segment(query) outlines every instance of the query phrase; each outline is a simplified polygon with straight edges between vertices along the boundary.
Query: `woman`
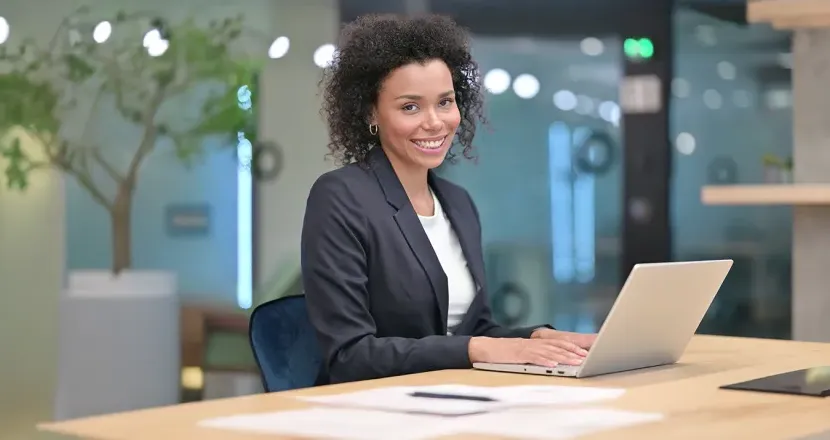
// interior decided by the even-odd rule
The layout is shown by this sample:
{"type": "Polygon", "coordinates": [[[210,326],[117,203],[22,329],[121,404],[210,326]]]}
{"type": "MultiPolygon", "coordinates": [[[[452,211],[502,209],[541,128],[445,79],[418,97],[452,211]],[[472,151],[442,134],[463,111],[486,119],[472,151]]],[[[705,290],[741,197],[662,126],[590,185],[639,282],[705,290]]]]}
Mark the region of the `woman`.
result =
{"type": "Polygon", "coordinates": [[[345,27],[339,50],[324,79],[324,110],[331,136],[329,148],[343,166],[318,178],[309,194],[301,241],[302,273],[309,315],[317,333],[325,361],[318,383],[338,383],[443,369],[469,368],[472,362],[529,363],[543,365],[580,364],[595,336],[556,331],[548,326],[516,329],[502,328],[492,321],[486,293],[479,216],[467,191],[437,176],[431,170],[454,157],[456,148],[469,157],[477,122],[482,121],[482,98],[477,66],[471,57],[465,33],[451,19],[435,16],[415,18],[367,16],[345,27]]]}

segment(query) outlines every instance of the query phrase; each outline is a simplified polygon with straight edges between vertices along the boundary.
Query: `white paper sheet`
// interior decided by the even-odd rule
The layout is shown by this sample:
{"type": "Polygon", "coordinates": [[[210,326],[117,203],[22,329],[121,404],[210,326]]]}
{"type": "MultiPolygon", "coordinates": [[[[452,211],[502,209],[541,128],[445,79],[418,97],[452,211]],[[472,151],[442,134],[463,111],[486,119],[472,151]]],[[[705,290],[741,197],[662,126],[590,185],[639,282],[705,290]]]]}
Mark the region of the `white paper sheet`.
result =
{"type": "Polygon", "coordinates": [[[547,408],[524,408],[456,418],[456,432],[537,440],[555,440],[572,439],[598,432],[658,421],[663,419],[663,415],[658,413],[633,412],[597,407],[573,409],[545,407],[547,408]]]}
{"type": "Polygon", "coordinates": [[[313,408],[304,410],[238,415],[201,421],[198,425],[202,427],[252,432],[264,434],[321,438],[332,438],[348,440],[420,440],[449,435],[454,432],[457,420],[444,417],[404,414],[393,414],[374,411],[331,408],[313,408]]]}
{"type": "Polygon", "coordinates": [[[547,405],[568,405],[593,403],[617,398],[624,393],[624,389],[558,386],[533,386],[485,387],[451,384],[417,387],[394,387],[380,388],[350,393],[322,396],[300,397],[300,399],[316,403],[341,407],[372,409],[394,412],[415,413],[443,415],[466,415],[517,407],[547,405]],[[410,396],[414,392],[421,392],[470,396],[487,397],[495,400],[490,402],[467,400],[427,398],[410,396]]]}
{"type": "Polygon", "coordinates": [[[453,417],[382,412],[378,411],[321,407],[302,410],[239,415],[202,421],[198,425],[205,428],[223,429],[264,434],[352,440],[424,440],[456,434],[499,436],[532,440],[567,440],[594,433],[662,420],[663,415],[654,413],[642,413],[592,407],[573,409],[551,407],[514,409],[467,416],[453,417]]]}

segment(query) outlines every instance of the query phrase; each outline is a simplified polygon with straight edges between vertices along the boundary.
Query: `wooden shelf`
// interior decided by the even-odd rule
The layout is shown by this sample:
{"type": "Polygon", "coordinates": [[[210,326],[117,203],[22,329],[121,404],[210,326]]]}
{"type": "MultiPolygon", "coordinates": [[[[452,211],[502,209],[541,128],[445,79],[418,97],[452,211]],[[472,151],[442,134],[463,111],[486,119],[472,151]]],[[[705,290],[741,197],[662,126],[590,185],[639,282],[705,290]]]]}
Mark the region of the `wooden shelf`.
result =
{"type": "Polygon", "coordinates": [[[701,192],[701,201],[707,205],[830,205],[830,184],[783,184],[779,185],[765,184],[757,185],[740,185],[704,186],[701,192]]]}
{"type": "Polygon", "coordinates": [[[778,29],[817,28],[830,27],[830,1],[826,0],[748,0],[747,15],[748,22],[755,23],[770,23],[778,29]]]}

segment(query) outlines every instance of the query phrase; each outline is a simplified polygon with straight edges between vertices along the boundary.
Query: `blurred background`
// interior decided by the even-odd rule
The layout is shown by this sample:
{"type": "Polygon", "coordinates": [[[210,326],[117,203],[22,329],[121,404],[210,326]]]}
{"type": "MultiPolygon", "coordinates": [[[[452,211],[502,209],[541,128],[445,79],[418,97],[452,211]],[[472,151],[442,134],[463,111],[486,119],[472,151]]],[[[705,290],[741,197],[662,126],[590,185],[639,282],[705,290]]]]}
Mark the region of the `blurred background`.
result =
{"type": "Polygon", "coordinates": [[[793,337],[793,209],[788,206],[709,206],[700,200],[704,186],[793,183],[793,32],[748,22],[745,0],[339,0],[143,1],[5,0],[0,5],[0,187],[0,439],[47,438],[33,429],[36,422],[259,392],[260,379],[248,342],[248,315],[257,304],[303,291],[299,279],[299,236],[306,196],[315,179],[334,165],[325,159],[327,134],[319,113],[318,80],[335,50],[340,25],[368,12],[449,14],[471,31],[474,56],[480,64],[491,124],[477,136],[478,160],[440,168],[439,173],[469,189],[481,214],[490,294],[496,319],[509,326],[547,322],[562,330],[597,332],[631,266],[640,262],[732,258],[736,263],[698,332],[711,334],[789,339],[793,337]]]}

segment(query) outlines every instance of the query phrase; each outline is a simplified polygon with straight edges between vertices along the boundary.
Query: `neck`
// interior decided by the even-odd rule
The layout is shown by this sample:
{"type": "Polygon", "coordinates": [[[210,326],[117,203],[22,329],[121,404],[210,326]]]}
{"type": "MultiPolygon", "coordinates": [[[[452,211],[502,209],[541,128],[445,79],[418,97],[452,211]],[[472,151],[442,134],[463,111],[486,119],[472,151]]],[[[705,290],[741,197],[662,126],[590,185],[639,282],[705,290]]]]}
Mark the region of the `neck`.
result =
{"type": "Polygon", "coordinates": [[[416,167],[406,164],[399,160],[391,154],[387,155],[395,173],[402,185],[406,194],[410,200],[417,199],[421,199],[425,197],[431,197],[428,182],[428,169],[420,167],[416,167]]]}

